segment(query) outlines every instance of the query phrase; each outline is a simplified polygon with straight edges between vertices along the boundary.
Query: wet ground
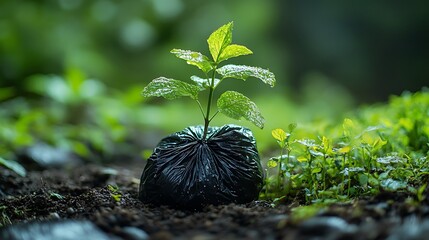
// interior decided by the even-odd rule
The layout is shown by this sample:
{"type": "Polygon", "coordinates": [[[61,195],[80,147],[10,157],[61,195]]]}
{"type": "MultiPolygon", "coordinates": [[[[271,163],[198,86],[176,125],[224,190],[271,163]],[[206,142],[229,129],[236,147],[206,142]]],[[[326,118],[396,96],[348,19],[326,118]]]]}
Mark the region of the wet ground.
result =
{"type": "Polygon", "coordinates": [[[207,206],[199,210],[174,209],[164,206],[145,205],[137,199],[140,173],[142,168],[136,167],[104,167],[96,165],[87,165],[66,170],[53,169],[29,171],[25,179],[6,169],[0,169],[0,225],[0,239],[60,239],[65,235],[74,237],[65,239],[80,239],[85,236],[89,239],[254,239],[429,239],[429,202],[426,189],[426,198],[419,203],[414,196],[408,196],[398,192],[386,192],[374,197],[358,199],[344,203],[336,203],[325,207],[309,208],[295,208],[300,206],[299,200],[291,198],[276,206],[266,201],[256,201],[242,205],[234,204],[218,206],[207,206]],[[38,236],[52,236],[49,238],[38,238],[38,236]],[[310,212],[316,215],[308,218],[310,212]],[[109,185],[118,186],[116,190],[109,185]]]}

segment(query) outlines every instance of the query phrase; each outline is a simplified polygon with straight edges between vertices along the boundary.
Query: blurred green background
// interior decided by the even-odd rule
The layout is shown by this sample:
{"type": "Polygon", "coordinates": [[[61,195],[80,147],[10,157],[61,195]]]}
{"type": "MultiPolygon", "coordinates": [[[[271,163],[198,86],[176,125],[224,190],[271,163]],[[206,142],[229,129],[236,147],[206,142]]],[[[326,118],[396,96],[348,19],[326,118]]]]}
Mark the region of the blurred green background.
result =
{"type": "Polygon", "coordinates": [[[92,1],[74,0],[47,0],[43,1],[1,1],[0,6],[0,79],[2,86],[15,86],[20,93],[26,92],[22,85],[26,78],[34,74],[61,74],[69,67],[78,68],[89,76],[98,79],[112,87],[123,89],[136,84],[144,85],[151,79],[160,75],[174,76],[180,79],[187,78],[195,69],[183,65],[168,53],[171,48],[193,49],[207,53],[205,40],[214,29],[229,21],[235,21],[234,40],[247,46],[255,52],[254,56],[242,58],[237,61],[269,68],[276,74],[279,81],[277,91],[299,96],[308,84],[312,84],[316,81],[325,81],[345,88],[360,102],[386,100],[389,94],[399,94],[404,90],[416,91],[429,82],[429,70],[427,66],[429,54],[429,9],[427,1],[321,1],[239,0],[235,1],[157,0],[125,1],[101,0],[92,1]]]}
{"type": "MultiPolygon", "coordinates": [[[[325,0],[321,1],[297,0],[235,0],[200,1],[194,0],[152,0],[130,1],[100,0],[89,1],[77,0],[43,0],[37,1],[0,1],[0,84],[1,118],[0,137],[9,144],[0,149],[0,154],[15,145],[27,146],[40,141],[67,147],[84,156],[93,147],[101,152],[112,151],[115,142],[139,142],[142,138],[154,140],[137,146],[144,148],[153,147],[163,133],[153,133],[154,129],[161,129],[166,133],[180,130],[188,125],[203,124],[197,105],[185,99],[169,103],[159,99],[143,100],[139,92],[153,78],[163,76],[185,80],[198,73],[198,69],[186,64],[169,53],[172,48],[191,49],[209,55],[206,40],[210,33],[227,22],[234,21],[233,42],[247,46],[255,53],[229,62],[268,68],[276,74],[278,85],[272,90],[253,79],[246,82],[232,80],[222,87],[238,90],[256,102],[267,120],[266,128],[284,127],[291,122],[334,118],[359,104],[386,101],[391,94],[399,94],[405,90],[418,91],[429,83],[429,9],[427,1],[355,1],[325,0]],[[60,126],[66,136],[57,136],[46,126],[60,126]],[[63,129],[71,126],[83,126],[82,133],[63,129]],[[95,133],[94,126],[106,132],[95,133]],[[82,145],[82,138],[91,143],[82,145]],[[73,141],[61,142],[62,137],[73,141]]],[[[255,134],[262,139],[261,148],[266,147],[270,135],[268,131],[255,130],[255,134]]],[[[213,125],[235,122],[219,116],[213,125]]],[[[251,127],[248,123],[237,123],[251,127]]]]}

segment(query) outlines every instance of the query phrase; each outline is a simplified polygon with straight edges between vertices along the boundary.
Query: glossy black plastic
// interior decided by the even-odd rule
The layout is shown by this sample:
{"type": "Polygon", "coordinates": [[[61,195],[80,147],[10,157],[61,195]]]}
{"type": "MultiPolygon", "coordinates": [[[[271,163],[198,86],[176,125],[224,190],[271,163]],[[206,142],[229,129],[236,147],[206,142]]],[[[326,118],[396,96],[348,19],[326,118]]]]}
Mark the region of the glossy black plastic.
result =
{"type": "Polygon", "coordinates": [[[220,127],[209,127],[206,141],[202,140],[203,126],[195,126],[189,127],[180,132],[175,133],[161,140],[149,159],[141,177],[139,199],[144,202],[159,205],[167,205],[186,208],[198,208],[210,204],[246,203],[257,199],[263,183],[263,174],[255,139],[249,129],[234,125],[227,125],[220,127]]]}

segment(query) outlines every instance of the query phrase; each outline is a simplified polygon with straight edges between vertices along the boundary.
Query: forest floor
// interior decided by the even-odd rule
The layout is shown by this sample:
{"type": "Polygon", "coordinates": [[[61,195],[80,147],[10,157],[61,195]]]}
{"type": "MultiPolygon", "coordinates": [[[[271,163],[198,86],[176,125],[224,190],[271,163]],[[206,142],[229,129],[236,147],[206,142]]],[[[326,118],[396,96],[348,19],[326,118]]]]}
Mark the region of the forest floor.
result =
{"type": "Polygon", "coordinates": [[[73,229],[70,234],[74,237],[65,239],[82,239],[80,234],[89,239],[193,239],[197,240],[214,239],[425,239],[429,234],[429,199],[417,203],[413,196],[406,196],[399,192],[385,192],[375,197],[365,197],[344,203],[333,203],[327,206],[301,207],[299,200],[289,199],[276,206],[266,201],[256,201],[246,204],[233,204],[218,206],[207,206],[199,210],[174,209],[169,207],[145,205],[137,199],[139,180],[142,167],[131,167],[84,165],[67,171],[58,169],[29,171],[26,177],[20,177],[7,169],[0,169],[0,226],[0,239],[60,239],[67,233],[67,226],[73,229]],[[73,223],[89,223],[90,227],[83,227],[80,233],[73,223]],[[116,191],[107,185],[119,186],[116,191]],[[54,230],[58,225],[61,233],[54,230]],[[50,235],[51,238],[36,238],[50,235]]]}

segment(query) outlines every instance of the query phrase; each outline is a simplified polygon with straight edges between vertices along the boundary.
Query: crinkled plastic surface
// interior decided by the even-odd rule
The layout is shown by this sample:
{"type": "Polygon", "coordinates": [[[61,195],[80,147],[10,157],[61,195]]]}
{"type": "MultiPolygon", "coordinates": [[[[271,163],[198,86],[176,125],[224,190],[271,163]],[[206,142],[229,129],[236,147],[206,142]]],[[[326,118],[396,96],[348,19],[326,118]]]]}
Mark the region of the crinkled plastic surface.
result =
{"type": "Polygon", "coordinates": [[[234,125],[227,125],[220,127],[209,127],[207,141],[202,141],[203,126],[195,126],[189,127],[180,132],[175,133],[161,140],[149,159],[141,177],[139,199],[144,202],[159,205],[167,205],[186,208],[198,208],[210,204],[246,203],[257,199],[263,183],[263,174],[255,139],[250,129],[234,125]]]}

